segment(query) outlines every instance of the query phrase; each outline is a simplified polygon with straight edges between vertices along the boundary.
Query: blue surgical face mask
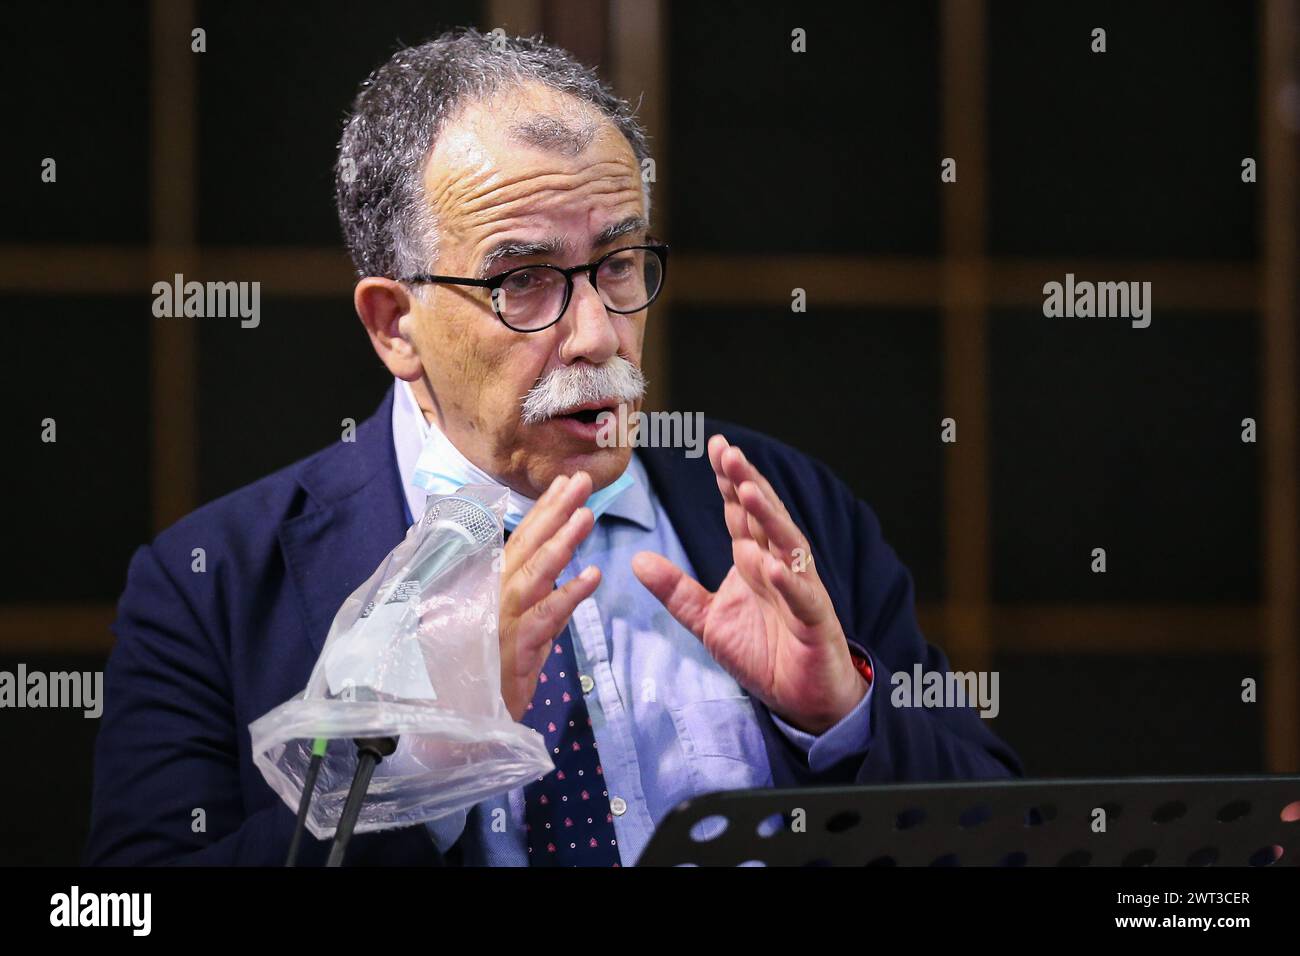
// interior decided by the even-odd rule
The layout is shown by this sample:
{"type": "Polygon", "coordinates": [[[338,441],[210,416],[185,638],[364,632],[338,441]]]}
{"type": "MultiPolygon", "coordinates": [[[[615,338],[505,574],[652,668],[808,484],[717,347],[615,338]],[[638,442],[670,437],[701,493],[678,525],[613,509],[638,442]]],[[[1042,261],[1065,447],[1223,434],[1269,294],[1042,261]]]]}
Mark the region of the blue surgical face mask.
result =
{"type": "MultiPolygon", "coordinates": [[[[430,426],[411,481],[428,494],[449,494],[468,484],[501,485],[498,481],[468,460],[437,427],[430,426]]],[[[592,494],[585,503],[597,520],[619,495],[635,483],[630,467],[615,481],[592,494]]],[[[507,530],[513,531],[536,502],[510,489],[504,521],[507,530]]]]}

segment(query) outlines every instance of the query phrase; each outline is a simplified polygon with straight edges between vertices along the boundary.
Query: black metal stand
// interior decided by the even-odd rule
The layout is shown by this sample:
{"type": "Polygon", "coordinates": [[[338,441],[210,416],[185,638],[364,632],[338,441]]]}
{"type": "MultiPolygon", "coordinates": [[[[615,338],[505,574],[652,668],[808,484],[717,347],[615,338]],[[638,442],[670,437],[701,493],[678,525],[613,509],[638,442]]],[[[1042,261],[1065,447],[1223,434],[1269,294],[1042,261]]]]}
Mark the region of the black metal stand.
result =
{"type": "Polygon", "coordinates": [[[637,863],[642,866],[830,865],[983,866],[1300,866],[1300,776],[1270,775],[1214,778],[1138,778],[981,782],[727,791],[680,804],[663,820],[637,863]]]}
{"type": "Polygon", "coordinates": [[[357,748],[357,765],[347,799],[343,808],[326,864],[327,868],[342,866],[350,840],[361,810],[374,769],[384,758],[395,752],[398,740],[396,736],[375,738],[359,738],[355,740],[357,748]]]}

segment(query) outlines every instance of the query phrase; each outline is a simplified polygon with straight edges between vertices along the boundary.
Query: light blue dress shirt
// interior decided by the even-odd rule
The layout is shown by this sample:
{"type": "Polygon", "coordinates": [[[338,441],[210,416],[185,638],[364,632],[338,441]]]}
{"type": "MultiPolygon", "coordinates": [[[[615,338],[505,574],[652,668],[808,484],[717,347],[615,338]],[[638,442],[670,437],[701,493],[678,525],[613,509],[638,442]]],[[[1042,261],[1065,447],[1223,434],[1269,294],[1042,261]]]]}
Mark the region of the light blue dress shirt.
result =
{"type": "MultiPolygon", "coordinates": [[[[600,569],[603,578],[594,595],[576,607],[569,626],[608,793],[622,864],[635,863],[659,822],[678,803],[718,790],[771,786],[772,780],[764,739],[749,697],[705,649],[636,578],[631,569],[632,556],[643,549],[663,555],[693,577],[695,573],[635,453],[629,466],[635,483],[615,499],[596,524],[556,583],[561,586],[590,564],[600,569]]],[[[466,865],[527,866],[522,786],[426,825],[444,852],[470,827],[462,852],[466,865]]],[[[857,707],[826,732],[813,736],[772,715],[775,725],[806,754],[811,770],[823,770],[852,755],[865,754],[870,742],[870,702],[873,690],[869,690],[857,707]]],[[[399,381],[393,408],[394,443],[409,515],[423,513],[425,492],[410,482],[428,428],[407,384],[399,381]]]]}

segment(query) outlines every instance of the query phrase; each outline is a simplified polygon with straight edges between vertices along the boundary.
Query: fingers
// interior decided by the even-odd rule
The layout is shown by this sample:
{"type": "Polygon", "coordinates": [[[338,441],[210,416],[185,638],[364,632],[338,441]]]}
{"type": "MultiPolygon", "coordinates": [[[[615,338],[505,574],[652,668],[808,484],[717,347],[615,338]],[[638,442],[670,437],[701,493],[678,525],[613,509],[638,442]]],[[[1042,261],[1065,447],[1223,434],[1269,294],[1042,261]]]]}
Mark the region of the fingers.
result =
{"type": "Polygon", "coordinates": [[[556,580],[572,559],[578,545],[590,532],[594,524],[594,515],[590,509],[583,507],[575,511],[553,536],[530,554],[517,568],[514,574],[503,582],[502,603],[504,613],[514,611],[523,612],[544,598],[554,588],[556,580]]]}
{"type": "Polygon", "coordinates": [[[767,537],[763,530],[746,512],[737,495],[734,482],[727,475],[722,462],[722,456],[730,447],[723,435],[714,435],[709,444],[710,460],[715,472],[717,483],[724,500],[724,516],[728,530],[734,542],[750,539],[755,539],[764,550],[768,547],[767,537]]]}
{"type": "Polygon", "coordinates": [[[783,561],[789,561],[791,551],[797,548],[807,548],[807,542],[771,485],[738,447],[732,446],[722,456],[723,469],[736,489],[736,495],[751,523],[755,524],[774,547],[773,553],[783,561]]]}
{"type": "Polygon", "coordinates": [[[590,493],[590,478],[582,471],[571,477],[558,476],[517,527],[507,544],[503,555],[500,600],[500,628],[503,659],[510,657],[512,673],[529,673],[537,657],[564,626],[574,607],[593,593],[600,580],[599,572],[591,567],[561,588],[555,588],[556,580],[571,561],[578,546],[595,525],[592,510],[580,506],[590,493]]]}
{"type": "Polygon", "coordinates": [[[816,628],[833,610],[815,568],[807,559],[811,557],[811,546],[768,481],[746,457],[741,449],[730,445],[722,435],[714,435],[709,444],[710,460],[717,476],[720,489],[725,485],[730,495],[724,492],[724,509],[728,511],[728,527],[732,532],[737,567],[751,587],[762,585],[780,595],[785,605],[783,612],[792,616],[786,624],[796,631],[796,622],[816,628]],[[796,572],[791,561],[805,559],[796,572]],[[757,547],[747,547],[744,539],[751,539],[757,547]],[[739,535],[735,531],[741,526],[746,533],[739,535]]]}
{"type": "Polygon", "coordinates": [[[591,479],[587,473],[580,471],[571,476],[558,475],[525,516],[506,543],[502,566],[503,580],[512,576],[521,564],[559,531],[591,493],[591,479]]]}
{"type": "Polygon", "coordinates": [[[725,474],[736,487],[746,480],[756,483],[776,510],[788,518],[788,512],[768,481],[754,465],[748,461],[742,450],[736,446],[729,446],[721,457],[721,463],[725,474]]]}
{"type": "Polygon", "coordinates": [[[773,589],[783,598],[783,602],[777,602],[788,629],[801,641],[812,643],[819,639],[819,628],[834,616],[834,611],[824,588],[808,574],[795,572],[783,562],[770,554],[763,556],[763,574],[773,589]]]}
{"type": "Polygon", "coordinates": [[[502,616],[500,649],[503,699],[513,719],[521,720],[536,689],[539,676],[554,640],[564,628],[577,606],[593,594],[602,579],[596,567],[587,567],[577,576],[558,588],[554,588],[507,625],[504,610],[502,616]]]}
{"type": "Polygon", "coordinates": [[[725,436],[719,433],[710,437],[707,445],[707,449],[711,465],[721,481],[725,477],[721,462],[722,453],[730,446],[725,436]]]}
{"type": "Polygon", "coordinates": [[[719,433],[708,440],[708,457],[718,479],[719,489],[726,483],[729,493],[723,493],[724,502],[734,501],[741,509],[732,508],[727,520],[727,527],[733,538],[749,537],[786,563],[797,548],[810,550],[805,538],[767,479],[749,462],[744,453],[719,433]],[[736,535],[741,526],[745,533],[736,535]]]}
{"type": "Polygon", "coordinates": [[[567,623],[577,606],[593,594],[600,583],[602,573],[594,566],[588,566],[577,576],[558,588],[554,588],[544,597],[532,605],[519,619],[520,632],[532,650],[548,645],[567,623]]]}
{"type": "Polygon", "coordinates": [[[708,449],[711,464],[714,470],[718,487],[724,503],[724,517],[729,533],[734,540],[740,540],[751,537],[749,522],[736,494],[734,486],[723,470],[721,462],[721,455],[728,446],[724,437],[720,435],[715,435],[709,440],[708,449]]]}
{"type": "Polygon", "coordinates": [[[666,558],[653,552],[643,551],[633,557],[632,569],[641,582],[686,629],[702,639],[705,620],[712,595],[705,588],[666,558]]]}
{"type": "MultiPolygon", "coordinates": [[[[733,542],[737,542],[754,539],[753,526],[743,505],[733,491],[732,496],[734,500],[730,501],[724,500],[724,519],[733,542]]],[[[764,540],[761,545],[766,549],[766,541],[764,540]]]]}
{"type": "Polygon", "coordinates": [[[771,594],[771,589],[764,573],[764,560],[772,555],[767,549],[761,546],[752,538],[733,541],[732,552],[735,566],[745,583],[758,594],[771,594]]]}
{"type": "Polygon", "coordinates": [[[558,476],[525,516],[507,542],[502,563],[499,626],[503,698],[513,718],[519,721],[535,690],[539,674],[554,639],[563,630],[576,607],[594,593],[601,580],[600,571],[591,566],[557,589],[556,580],[573,558],[578,545],[592,531],[595,521],[592,511],[582,505],[591,492],[591,477],[581,471],[570,477],[558,476]]]}
{"type": "Polygon", "coordinates": [[[747,514],[763,531],[767,538],[776,549],[777,556],[783,560],[789,560],[793,552],[800,548],[807,549],[807,541],[788,515],[774,506],[770,497],[762,491],[757,483],[749,479],[739,484],[737,491],[738,497],[747,514]]]}

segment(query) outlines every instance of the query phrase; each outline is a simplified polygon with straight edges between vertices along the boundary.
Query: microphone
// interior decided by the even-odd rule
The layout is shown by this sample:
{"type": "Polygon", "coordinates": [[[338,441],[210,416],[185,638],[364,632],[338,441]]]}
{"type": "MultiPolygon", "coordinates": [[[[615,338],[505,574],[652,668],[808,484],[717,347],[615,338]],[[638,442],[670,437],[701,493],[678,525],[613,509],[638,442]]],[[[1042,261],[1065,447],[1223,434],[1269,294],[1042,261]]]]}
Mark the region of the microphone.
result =
{"type": "Polygon", "coordinates": [[[350,629],[334,643],[324,663],[330,697],[354,700],[362,687],[371,692],[362,699],[377,700],[437,700],[419,644],[405,640],[392,647],[392,637],[401,631],[404,617],[419,611],[419,601],[437,578],[447,574],[495,540],[501,523],[487,507],[467,496],[443,496],[429,506],[421,521],[427,530],[423,551],[412,558],[409,572],[381,587],[350,629]],[[385,693],[375,689],[382,682],[385,693]]]}

